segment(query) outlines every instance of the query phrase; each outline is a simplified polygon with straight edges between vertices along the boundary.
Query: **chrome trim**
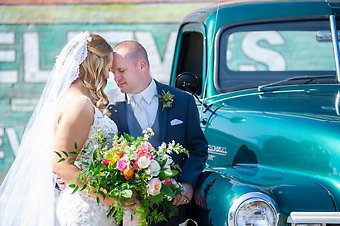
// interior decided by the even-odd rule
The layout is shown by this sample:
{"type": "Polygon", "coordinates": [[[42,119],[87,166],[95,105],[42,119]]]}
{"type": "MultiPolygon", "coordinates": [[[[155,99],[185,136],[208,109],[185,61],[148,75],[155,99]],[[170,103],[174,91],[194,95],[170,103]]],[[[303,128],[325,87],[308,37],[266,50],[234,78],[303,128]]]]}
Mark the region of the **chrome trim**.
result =
{"type": "MultiPolygon", "coordinates": [[[[316,40],[319,42],[327,42],[331,40],[332,40],[331,32],[326,30],[319,30],[321,31],[317,31],[316,36],[316,40]]],[[[339,37],[339,32],[338,34],[338,39],[339,37]]]]}
{"type": "Polygon", "coordinates": [[[337,223],[337,225],[340,221],[340,212],[291,212],[288,218],[287,219],[287,223],[295,224],[299,223],[306,224],[310,223],[323,224],[337,223]]]}
{"type": "Polygon", "coordinates": [[[335,110],[337,115],[340,116],[340,92],[339,90],[336,96],[335,103],[335,110]]]}
{"type": "MultiPolygon", "coordinates": [[[[331,30],[319,30],[321,31],[317,31],[316,36],[316,40],[319,42],[330,42],[332,39],[332,35],[330,31],[331,30]]],[[[338,40],[340,37],[340,33],[338,30],[337,34],[338,32],[338,40]]]]}
{"type": "Polygon", "coordinates": [[[258,201],[266,203],[272,210],[276,215],[276,219],[275,226],[277,226],[279,222],[279,215],[278,210],[274,201],[271,197],[263,193],[259,192],[251,192],[244,194],[237,198],[232,204],[229,210],[228,215],[228,226],[236,226],[234,220],[235,222],[235,215],[240,207],[245,203],[254,202],[258,201]]]}
{"type": "Polygon", "coordinates": [[[333,47],[335,62],[337,78],[337,82],[340,83],[340,64],[339,59],[340,61],[339,52],[339,48],[337,32],[336,23],[335,15],[330,15],[329,20],[330,18],[330,24],[331,32],[333,47]]]}

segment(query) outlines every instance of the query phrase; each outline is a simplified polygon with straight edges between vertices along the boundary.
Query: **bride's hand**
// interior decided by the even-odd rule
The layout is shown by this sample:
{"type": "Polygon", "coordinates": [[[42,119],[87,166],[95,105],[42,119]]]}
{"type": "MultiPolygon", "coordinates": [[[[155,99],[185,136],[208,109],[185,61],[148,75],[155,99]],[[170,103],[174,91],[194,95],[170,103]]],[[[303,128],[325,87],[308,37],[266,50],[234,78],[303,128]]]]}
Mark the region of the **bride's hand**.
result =
{"type": "Polygon", "coordinates": [[[112,205],[114,200],[112,198],[106,197],[106,198],[101,200],[100,202],[108,206],[111,206],[112,205]]]}
{"type": "Polygon", "coordinates": [[[57,185],[60,190],[64,190],[66,187],[66,182],[58,176],[56,176],[56,181],[57,185]]]}
{"type": "Polygon", "coordinates": [[[138,204],[138,200],[134,198],[130,198],[132,199],[127,200],[123,206],[122,204],[122,208],[126,210],[131,210],[136,208],[138,204]]]}
{"type": "MultiPolygon", "coordinates": [[[[138,204],[138,200],[133,198],[132,198],[128,200],[123,204],[121,203],[122,208],[126,210],[131,210],[136,208],[138,204]]],[[[104,199],[101,197],[100,196],[101,202],[102,203],[106,205],[111,206],[113,204],[114,200],[115,199],[107,197],[104,199]]]]}

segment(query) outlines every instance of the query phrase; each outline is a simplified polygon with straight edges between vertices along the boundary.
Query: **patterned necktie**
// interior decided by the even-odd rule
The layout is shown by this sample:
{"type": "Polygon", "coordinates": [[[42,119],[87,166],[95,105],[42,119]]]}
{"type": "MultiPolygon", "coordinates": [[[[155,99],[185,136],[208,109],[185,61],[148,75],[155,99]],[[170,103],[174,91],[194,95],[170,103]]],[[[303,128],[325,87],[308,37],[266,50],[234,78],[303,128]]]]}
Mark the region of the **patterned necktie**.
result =
{"type": "Polygon", "coordinates": [[[148,122],[146,112],[143,107],[142,103],[144,100],[143,96],[139,95],[135,95],[131,97],[131,102],[135,117],[137,120],[140,126],[143,130],[147,129],[149,126],[148,127],[148,122]]]}

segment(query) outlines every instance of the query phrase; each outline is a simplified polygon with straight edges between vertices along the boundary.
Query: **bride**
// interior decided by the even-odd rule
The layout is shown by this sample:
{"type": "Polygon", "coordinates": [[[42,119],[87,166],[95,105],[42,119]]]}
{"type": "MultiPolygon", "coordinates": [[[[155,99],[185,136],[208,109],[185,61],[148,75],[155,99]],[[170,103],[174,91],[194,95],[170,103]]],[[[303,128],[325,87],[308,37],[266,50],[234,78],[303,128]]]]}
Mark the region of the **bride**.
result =
{"type": "Polygon", "coordinates": [[[0,225],[18,226],[23,225],[27,226],[66,225],[82,226],[99,225],[107,226],[116,225],[114,221],[106,217],[108,206],[112,201],[107,197],[104,201],[100,195],[101,202],[99,206],[96,202],[96,196],[78,191],[73,194],[71,188],[66,188],[57,196],[54,178],[58,176],[67,183],[76,182],[78,186],[82,186],[76,178],[82,167],[80,163],[88,158],[85,152],[78,155],[72,154],[75,150],[75,143],[81,148],[90,141],[92,135],[100,128],[106,135],[117,132],[117,128],[114,122],[107,117],[107,111],[108,99],[103,90],[106,86],[112,64],[112,48],[101,36],[83,31],[70,41],[61,51],[51,72],[43,92],[23,135],[18,154],[0,188],[0,225]],[[68,152],[71,159],[67,161],[58,163],[59,158],[54,152],[68,152]]]}

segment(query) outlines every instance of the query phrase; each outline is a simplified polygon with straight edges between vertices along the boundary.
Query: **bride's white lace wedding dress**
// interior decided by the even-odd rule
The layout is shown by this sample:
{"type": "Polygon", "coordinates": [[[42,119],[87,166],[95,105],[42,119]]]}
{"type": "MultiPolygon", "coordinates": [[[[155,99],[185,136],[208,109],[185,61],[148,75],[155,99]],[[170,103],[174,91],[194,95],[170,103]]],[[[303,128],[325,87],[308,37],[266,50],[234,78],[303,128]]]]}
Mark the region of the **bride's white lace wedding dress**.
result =
{"type": "MultiPolygon", "coordinates": [[[[61,226],[115,226],[115,220],[107,218],[106,214],[108,210],[108,206],[101,204],[98,205],[95,199],[88,196],[82,193],[78,192],[72,193],[74,189],[68,187],[62,191],[57,201],[56,211],[57,217],[61,226]]],[[[85,144],[90,143],[88,150],[91,150],[96,144],[92,142],[92,137],[98,129],[101,129],[105,135],[117,133],[117,127],[115,123],[101,112],[98,108],[95,107],[94,120],[93,124],[91,127],[90,132],[85,144]]],[[[85,153],[81,153],[75,163],[77,166],[81,168],[80,162],[84,160],[88,160],[90,158],[85,153]]]]}

